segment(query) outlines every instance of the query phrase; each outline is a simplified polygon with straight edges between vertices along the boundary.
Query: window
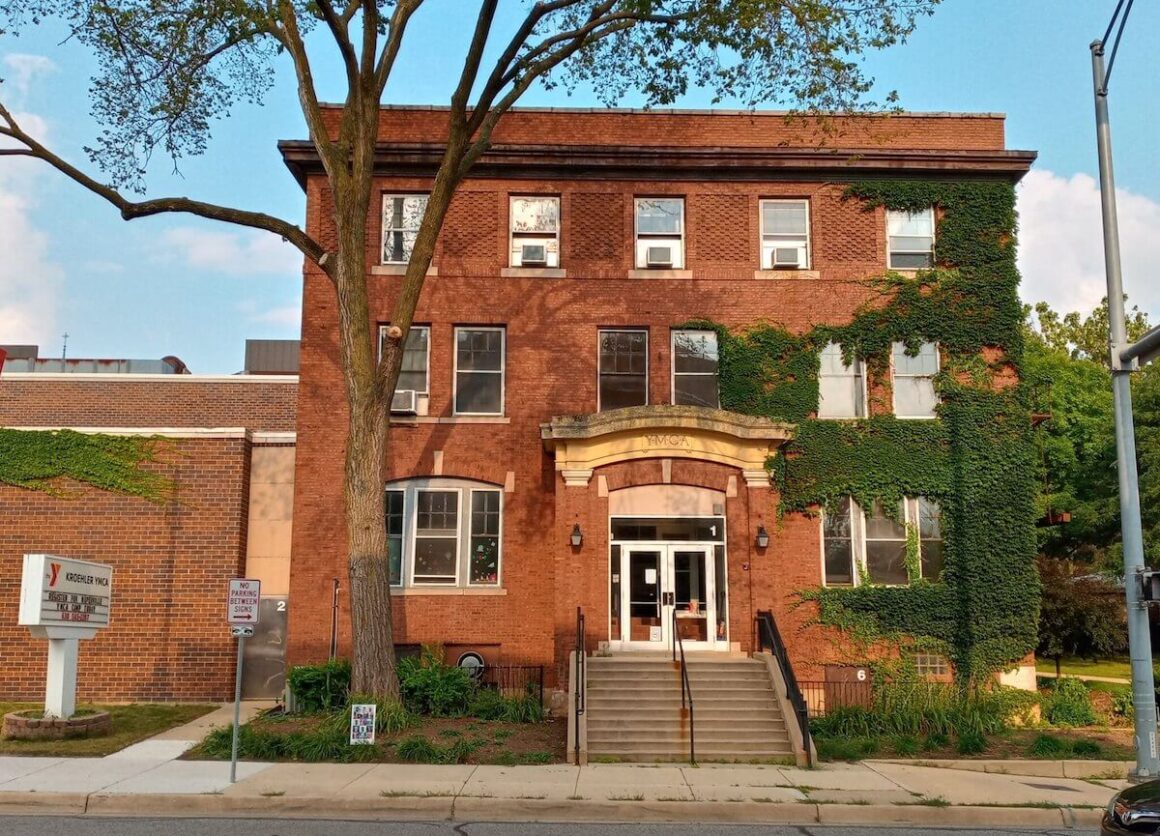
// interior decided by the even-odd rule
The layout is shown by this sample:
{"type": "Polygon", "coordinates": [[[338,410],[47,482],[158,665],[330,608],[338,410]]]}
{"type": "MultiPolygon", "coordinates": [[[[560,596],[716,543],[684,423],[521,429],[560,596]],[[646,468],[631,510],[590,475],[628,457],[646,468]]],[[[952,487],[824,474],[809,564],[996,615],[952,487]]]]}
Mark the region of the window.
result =
{"type": "Polygon", "coordinates": [[[382,261],[386,264],[406,264],[409,260],[428,201],[427,195],[384,195],[382,215],[382,261]]]}
{"type": "Polygon", "coordinates": [[[949,661],[944,657],[936,653],[914,653],[913,660],[916,673],[921,676],[946,676],[950,674],[949,661]]]}
{"type": "Polygon", "coordinates": [[[716,332],[703,330],[674,330],[672,334],[672,402],[676,404],[719,408],[718,378],[718,349],[716,332]]]}
{"type": "Polygon", "coordinates": [[[836,507],[823,513],[824,582],[827,586],[853,585],[855,581],[855,513],[856,507],[849,497],[844,497],[838,503],[836,507]]]}
{"type": "MultiPolygon", "coordinates": [[[[395,390],[413,390],[418,394],[426,395],[430,393],[428,387],[429,373],[430,326],[412,326],[408,334],[404,347],[401,370],[395,390]]],[[[385,343],[388,326],[384,325],[380,327],[380,357],[385,343]]]]}
{"type": "Polygon", "coordinates": [[[887,210],[888,257],[888,267],[894,269],[913,270],[933,267],[934,261],[934,249],[935,227],[933,207],[915,212],[887,210]]]}
{"type": "Polygon", "coordinates": [[[934,418],[939,401],[934,385],[934,378],[939,370],[939,353],[937,343],[922,343],[914,357],[909,354],[904,343],[896,342],[892,348],[892,377],[894,408],[895,415],[900,418],[934,418]]]}
{"type": "Polygon", "coordinates": [[[461,479],[437,477],[416,479],[393,483],[386,490],[386,522],[392,586],[499,586],[501,576],[502,493],[500,489],[461,479]]]}
{"type": "Polygon", "coordinates": [[[944,553],[940,521],[940,507],[937,501],[924,497],[904,499],[891,517],[877,501],[867,514],[847,496],[823,512],[822,518],[824,583],[828,586],[852,585],[863,581],[885,585],[906,585],[910,581],[907,559],[908,531],[914,530],[918,536],[920,577],[932,581],[941,579],[944,553]]]}
{"type": "Polygon", "coordinates": [[[511,197],[509,207],[511,242],[511,267],[541,267],[554,268],[559,266],[559,199],[555,197],[511,197]]]}
{"type": "Polygon", "coordinates": [[[820,358],[818,418],[858,418],[866,416],[865,364],[856,357],[850,365],[845,365],[840,344],[830,343],[822,350],[820,358]]]}
{"type": "Polygon", "coordinates": [[[648,404],[648,332],[644,330],[599,330],[598,334],[599,360],[598,412],[648,404]]]}
{"type": "Polygon", "coordinates": [[[680,198],[636,198],[635,206],[636,267],[644,269],[682,269],[684,265],[684,200],[680,198]]]}
{"type": "Polygon", "coordinates": [[[808,200],[762,200],[761,205],[762,269],[807,269],[809,265],[809,243],[808,200]]]}
{"type": "Polygon", "coordinates": [[[402,584],[402,561],[404,529],[404,490],[387,490],[386,495],[386,521],[388,548],[390,585],[397,586],[402,584]]]}
{"type": "Polygon", "coordinates": [[[502,415],[504,408],[505,331],[502,327],[482,328],[456,328],[455,383],[454,413],[461,415],[502,415]]]}

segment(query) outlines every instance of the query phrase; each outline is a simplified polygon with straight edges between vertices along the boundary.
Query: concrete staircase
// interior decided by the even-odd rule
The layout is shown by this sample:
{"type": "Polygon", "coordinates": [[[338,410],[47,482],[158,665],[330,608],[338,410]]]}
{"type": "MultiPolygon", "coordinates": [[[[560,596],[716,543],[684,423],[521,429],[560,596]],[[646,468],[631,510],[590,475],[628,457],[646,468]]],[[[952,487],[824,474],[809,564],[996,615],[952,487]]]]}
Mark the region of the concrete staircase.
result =
{"type": "MultiPolygon", "coordinates": [[[[587,659],[587,748],[589,759],[613,758],[632,761],[687,761],[689,757],[689,718],[682,708],[680,666],[668,657],[624,654],[587,659]]],[[[706,653],[688,659],[689,680],[695,706],[696,753],[698,761],[749,761],[783,759],[792,762],[795,756],[767,668],[761,660],[706,653]]]]}

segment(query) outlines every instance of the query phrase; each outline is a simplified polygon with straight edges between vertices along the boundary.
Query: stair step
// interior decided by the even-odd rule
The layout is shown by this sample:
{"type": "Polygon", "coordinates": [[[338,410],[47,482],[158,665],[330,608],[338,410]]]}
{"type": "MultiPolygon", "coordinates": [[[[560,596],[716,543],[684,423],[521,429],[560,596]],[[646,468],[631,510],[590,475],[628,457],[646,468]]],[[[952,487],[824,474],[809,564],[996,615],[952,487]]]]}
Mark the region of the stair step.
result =
{"type": "MultiPolygon", "coordinates": [[[[629,732],[608,732],[600,734],[594,733],[590,728],[588,740],[590,746],[601,744],[614,745],[644,743],[652,741],[669,743],[673,742],[688,741],[689,736],[687,728],[647,733],[637,731],[629,732]]],[[[746,746],[754,744],[789,746],[789,734],[765,734],[745,736],[726,731],[702,731],[699,727],[696,731],[696,741],[698,745],[703,743],[736,746],[746,746]]]]}
{"type": "MultiPolygon", "coordinates": [[[[740,756],[768,756],[793,755],[789,745],[768,744],[761,742],[750,742],[739,744],[703,743],[698,739],[696,748],[699,758],[711,755],[740,756]]],[[[677,756],[688,754],[688,742],[673,742],[643,741],[638,743],[617,743],[598,746],[589,744],[589,754],[667,754],[677,756]]]]}
{"type": "MultiPolygon", "coordinates": [[[[631,730],[674,727],[684,725],[684,719],[677,717],[608,717],[588,716],[588,726],[590,733],[596,729],[620,729],[631,730]]],[[[693,717],[698,730],[723,730],[742,729],[746,731],[783,731],[788,727],[781,718],[767,718],[735,719],[703,717],[698,713],[693,717]]]]}
{"type": "MultiPolygon", "coordinates": [[[[668,695],[654,695],[637,697],[622,696],[589,695],[586,703],[586,707],[631,708],[655,708],[659,709],[677,707],[681,706],[681,697],[679,693],[668,695]]],[[[698,700],[694,694],[694,705],[696,709],[707,708],[756,709],[767,708],[775,710],[777,705],[772,696],[763,696],[759,694],[755,696],[738,696],[725,700],[698,700]]]]}

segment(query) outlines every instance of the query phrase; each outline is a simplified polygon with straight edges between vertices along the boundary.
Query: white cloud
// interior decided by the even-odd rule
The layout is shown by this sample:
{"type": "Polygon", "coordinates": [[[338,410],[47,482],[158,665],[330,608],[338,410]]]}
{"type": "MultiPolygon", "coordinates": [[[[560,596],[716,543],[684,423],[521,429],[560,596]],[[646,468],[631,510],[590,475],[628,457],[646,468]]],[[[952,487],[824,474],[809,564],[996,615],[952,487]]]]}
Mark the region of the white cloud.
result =
{"type": "MultiPolygon", "coordinates": [[[[1026,302],[1048,301],[1057,311],[1091,311],[1106,294],[1099,184],[1093,177],[1082,173],[1066,178],[1046,170],[1031,171],[1018,188],[1019,232],[1019,265],[1023,280],[1021,294],[1026,302]]],[[[1160,265],[1160,203],[1123,189],[1116,189],[1124,287],[1132,303],[1149,313],[1153,324],[1160,319],[1160,283],[1155,278],[1160,265]]]]}
{"type": "Polygon", "coordinates": [[[53,73],[58,69],[55,63],[46,56],[18,53],[9,53],[3,56],[4,78],[11,83],[13,89],[18,96],[22,97],[26,95],[35,80],[39,77],[53,73]]]}
{"type": "Polygon", "coordinates": [[[288,327],[298,327],[301,322],[301,305],[291,305],[271,309],[251,316],[250,321],[288,327]]]}
{"type": "MultiPolygon", "coordinates": [[[[57,309],[64,273],[60,264],[53,259],[49,236],[35,225],[31,215],[45,170],[42,163],[31,159],[7,158],[0,168],[0,251],[5,255],[0,261],[0,344],[29,343],[56,347],[60,339],[57,309]]],[[[27,130],[42,138],[46,134],[44,120],[32,114],[16,114],[17,121],[27,130]]]]}
{"type": "Polygon", "coordinates": [[[187,226],[169,229],[160,236],[161,258],[168,261],[181,261],[193,267],[236,276],[278,274],[294,277],[300,275],[302,268],[302,255],[297,249],[277,236],[260,230],[213,230],[187,226]]]}

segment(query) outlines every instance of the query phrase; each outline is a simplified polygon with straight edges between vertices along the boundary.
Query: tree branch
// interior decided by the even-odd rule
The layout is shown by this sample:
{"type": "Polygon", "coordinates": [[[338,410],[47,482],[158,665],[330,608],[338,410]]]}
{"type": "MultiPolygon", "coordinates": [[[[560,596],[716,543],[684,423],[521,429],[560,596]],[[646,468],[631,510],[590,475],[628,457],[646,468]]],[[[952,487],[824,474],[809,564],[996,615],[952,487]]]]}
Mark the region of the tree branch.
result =
{"type": "Polygon", "coordinates": [[[9,137],[25,145],[22,149],[0,149],[1,156],[27,156],[42,160],[75,182],[115,206],[126,221],[166,213],[183,213],[267,231],[278,235],[292,244],[331,276],[333,268],[327,251],[299,227],[279,218],[262,213],[217,205],[184,197],[166,197],[135,202],[127,199],[112,187],[101,183],[55,154],[22,129],[5,106],[0,103],[1,136],[9,137]]]}
{"type": "Polygon", "coordinates": [[[424,0],[399,0],[389,25],[389,30],[387,39],[375,70],[374,88],[376,92],[376,96],[381,98],[401,46],[406,27],[411,17],[424,0]]]}
{"type": "Polygon", "coordinates": [[[458,84],[451,98],[452,119],[462,125],[466,125],[466,110],[469,98],[476,79],[499,0],[483,0],[479,11],[475,28],[458,84]]]}
{"type": "Polygon", "coordinates": [[[280,41],[290,54],[296,73],[300,104],[312,139],[318,149],[324,165],[329,169],[333,164],[332,154],[333,144],[330,140],[317,95],[310,63],[297,22],[296,12],[292,0],[278,0],[279,14],[283,28],[274,27],[272,33],[280,41]]]}
{"type": "Polygon", "coordinates": [[[349,30],[346,20],[337,14],[330,0],[316,0],[318,6],[322,16],[328,27],[341,54],[346,72],[348,83],[352,87],[357,83],[358,73],[358,60],[349,36],[349,30]]]}

